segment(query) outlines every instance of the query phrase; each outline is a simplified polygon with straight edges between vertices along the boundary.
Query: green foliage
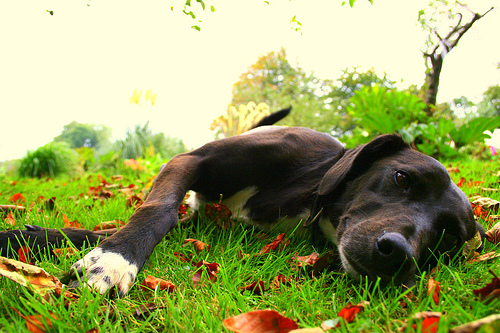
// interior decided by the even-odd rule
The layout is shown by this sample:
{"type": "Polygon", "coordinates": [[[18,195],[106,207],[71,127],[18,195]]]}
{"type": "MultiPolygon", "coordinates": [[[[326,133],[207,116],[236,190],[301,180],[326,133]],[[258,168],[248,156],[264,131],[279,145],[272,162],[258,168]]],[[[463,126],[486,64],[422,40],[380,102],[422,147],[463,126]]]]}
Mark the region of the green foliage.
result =
{"type": "Polygon", "coordinates": [[[51,142],[33,151],[28,151],[25,157],[20,160],[18,168],[18,176],[24,178],[31,178],[54,177],[64,174],[70,174],[75,173],[78,169],[78,154],[65,143],[61,142],[51,142]]]}
{"type": "Polygon", "coordinates": [[[484,92],[483,96],[483,100],[478,104],[477,109],[478,114],[489,117],[500,116],[500,85],[496,84],[498,85],[491,86],[484,92]]]}
{"type": "Polygon", "coordinates": [[[108,142],[111,135],[111,129],[103,125],[84,124],[74,121],[69,124],[64,126],[62,133],[58,136],[54,138],[54,141],[59,142],[67,142],[72,148],[87,147],[91,147],[95,148],[108,142]]]}
{"type": "Polygon", "coordinates": [[[162,133],[153,134],[152,130],[148,127],[149,123],[146,123],[144,126],[136,125],[135,130],[127,130],[126,138],[117,142],[117,146],[121,153],[121,157],[125,159],[136,159],[151,156],[157,153],[161,155],[164,159],[168,159],[180,153],[187,151],[187,149],[181,139],[166,136],[162,133]]]}
{"type": "MultiPolygon", "coordinates": [[[[378,135],[386,133],[393,133],[414,122],[420,122],[426,118],[424,110],[426,106],[419,98],[409,93],[376,85],[364,87],[354,93],[347,110],[353,118],[356,125],[368,134],[363,137],[366,142],[378,135]]],[[[350,147],[353,143],[348,140],[352,135],[343,138],[347,140],[350,147]]],[[[356,138],[355,144],[359,143],[356,138]]]]}
{"type": "Polygon", "coordinates": [[[214,119],[210,127],[211,130],[215,131],[215,139],[241,134],[249,130],[265,116],[270,114],[269,106],[264,103],[260,103],[257,105],[253,102],[249,102],[247,105],[243,104],[236,107],[232,105],[228,106],[226,114],[214,119]]]}

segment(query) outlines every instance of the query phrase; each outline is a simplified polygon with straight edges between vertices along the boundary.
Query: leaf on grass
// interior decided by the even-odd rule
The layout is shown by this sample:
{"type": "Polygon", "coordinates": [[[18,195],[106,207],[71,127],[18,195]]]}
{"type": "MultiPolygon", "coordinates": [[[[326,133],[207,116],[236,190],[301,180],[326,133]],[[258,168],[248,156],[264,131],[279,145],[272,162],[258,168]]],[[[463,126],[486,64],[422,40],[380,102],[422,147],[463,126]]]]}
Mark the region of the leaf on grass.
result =
{"type": "Polygon", "coordinates": [[[365,301],[353,306],[350,302],[344,308],[340,310],[338,314],[338,318],[328,320],[322,323],[321,326],[322,329],[327,330],[331,328],[340,327],[342,320],[345,324],[353,322],[357,314],[364,311],[365,306],[369,305],[369,302],[365,301]]]}
{"type": "Polygon", "coordinates": [[[263,291],[269,290],[265,288],[264,283],[264,282],[260,280],[255,282],[254,282],[247,285],[243,287],[239,287],[242,292],[247,290],[254,294],[254,295],[258,295],[260,296],[265,292],[263,291]]]}
{"type": "Polygon", "coordinates": [[[26,201],[24,197],[21,193],[17,193],[13,195],[8,199],[8,200],[12,202],[17,203],[19,201],[25,202],[26,201]]]}
{"type": "Polygon", "coordinates": [[[121,226],[125,225],[125,222],[118,220],[114,220],[110,221],[107,221],[101,222],[97,225],[94,227],[93,231],[105,230],[117,228],[121,226]]]}
{"type": "Polygon", "coordinates": [[[20,247],[18,251],[18,253],[19,261],[23,263],[32,265],[34,262],[33,257],[31,253],[31,251],[27,245],[23,245],[25,246],[20,247]]]}
{"type": "Polygon", "coordinates": [[[409,324],[405,323],[402,327],[398,328],[400,332],[408,332],[429,333],[433,333],[437,332],[439,325],[439,321],[441,316],[441,312],[431,312],[427,311],[425,312],[420,312],[413,315],[409,321],[411,322],[411,330],[407,330],[409,324]],[[421,330],[417,331],[420,326],[421,330]]]}
{"type": "Polygon", "coordinates": [[[277,236],[272,242],[264,246],[258,253],[258,255],[261,255],[277,249],[279,246],[282,251],[289,243],[289,240],[285,240],[285,242],[283,242],[285,235],[286,234],[282,233],[277,236]]]}
{"type": "Polygon", "coordinates": [[[143,304],[136,308],[135,311],[134,317],[137,319],[142,320],[146,320],[152,313],[158,309],[158,308],[155,303],[146,303],[148,304],[143,304]]]}
{"type": "MultiPolygon", "coordinates": [[[[35,333],[42,333],[47,332],[47,328],[52,330],[53,325],[50,318],[42,316],[41,314],[26,316],[22,314],[16,309],[13,308],[20,316],[26,320],[26,326],[29,331],[35,333]]],[[[50,316],[55,320],[59,320],[58,319],[55,314],[49,311],[50,316]]]]}
{"type": "Polygon", "coordinates": [[[225,205],[221,204],[205,204],[205,215],[212,221],[217,225],[225,229],[227,229],[235,225],[235,222],[231,219],[232,213],[225,205]]]}
{"type": "Polygon", "coordinates": [[[79,222],[78,220],[73,221],[69,221],[69,218],[64,214],[63,215],[64,226],[66,227],[69,227],[83,229],[83,227],[79,222]]]}
{"type": "Polygon", "coordinates": [[[322,272],[328,269],[334,265],[339,265],[340,261],[340,258],[338,252],[334,250],[330,250],[319,258],[318,259],[313,265],[313,268],[312,275],[315,276],[319,275],[322,272]]]}
{"type": "Polygon", "coordinates": [[[496,251],[493,251],[480,255],[476,251],[473,258],[467,261],[468,264],[474,263],[487,261],[495,258],[500,257],[500,253],[494,252],[496,251]]]}
{"type": "Polygon", "coordinates": [[[2,215],[3,217],[3,214],[8,213],[14,211],[22,213],[27,209],[23,206],[17,205],[0,205],[0,212],[2,215]]]}
{"type": "MultiPolygon", "coordinates": [[[[186,263],[190,263],[191,261],[191,259],[187,257],[187,256],[182,253],[178,252],[175,252],[173,253],[175,257],[176,257],[182,262],[186,263]]],[[[192,256],[192,253],[191,254],[192,256]]]]}
{"type": "Polygon", "coordinates": [[[218,273],[220,269],[220,265],[217,263],[210,263],[203,260],[192,264],[198,268],[192,278],[193,283],[196,287],[201,281],[201,279],[204,271],[207,275],[209,279],[209,281],[214,282],[217,280],[217,273],[218,273]]]}
{"type": "Polygon", "coordinates": [[[10,227],[15,227],[15,219],[13,215],[12,211],[9,211],[5,219],[5,222],[6,224],[12,226],[10,227]]]}
{"type": "Polygon", "coordinates": [[[239,333],[261,332],[272,333],[287,333],[298,328],[297,323],[291,319],[283,316],[276,311],[267,309],[268,310],[257,310],[245,313],[222,320],[225,328],[231,331],[239,333]]]}
{"type": "Polygon", "coordinates": [[[137,195],[133,195],[128,197],[126,203],[127,207],[133,207],[135,210],[143,204],[143,200],[137,195]]]}
{"type": "Polygon", "coordinates": [[[291,260],[292,262],[292,270],[296,270],[301,267],[306,266],[311,266],[315,264],[318,260],[319,258],[319,254],[315,252],[313,252],[309,255],[305,256],[297,256],[297,254],[294,255],[291,260]]]}
{"type": "Polygon", "coordinates": [[[142,282],[141,287],[141,289],[145,291],[150,290],[156,290],[158,287],[158,290],[162,291],[163,290],[168,290],[166,291],[171,292],[175,289],[175,285],[170,281],[168,281],[152,276],[153,275],[148,275],[146,279],[142,282]]]}
{"type": "Polygon", "coordinates": [[[484,210],[495,213],[498,212],[500,205],[500,201],[495,200],[487,197],[476,196],[476,197],[471,198],[472,202],[473,205],[482,207],[484,210]]]}
{"type": "Polygon", "coordinates": [[[500,332],[500,314],[495,314],[484,318],[471,322],[465,324],[457,327],[451,328],[448,333],[472,333],[479,332],[480,328],[482,332],[500,332]]]}
{"type": "Polygon", "coordinates": [[[500,278],[496,276],[494,272],[490,270],[490,272],[493,276],[492,281],[484,286],[484,287],[479,289],[473,290],[473,294],[478,297],[483,301],[487,301],[488,303],[494,299],[499,297],[500,295],[500,278]]]}
{"type": "Polygon", "coordinates": [[[476,249],[478,249],[482,244],[482,239],[481,235],[479,231],[477,231],[474,237],[469,240],[465,242],[462,252],[462,256],[465,257],[465,260],[469,260],[470,258],[474,256],[476,249]]]}
{"type": "Polygon", "coordinates": [[[428,291],[428,295],[432,297],[436,305],[440,305],[439,304],[440,282],[437,281],[433,278],[435,277],[431,277],[428,282],[428,286],[427,287],[428,291]]]}
{"type": "Polygon", "coordinates": [[[55,277],[50,275],[41,268],[18,261],[13,260],[2,257],[0,257],[0,275],[4,276],[25,287],[30,288],[42,296],[46,295],[50,292],[60,290],[62,287],[62,283],[55,277]]]}
{"type": "Polygon", "coordinates": [[[289,285],[292,279],[290,275],[288,278],[282,274],[278,274],[273,280],[272,285],[271,283],[271,288],[275,288],[278,289],[282,286],[280,285],[289,285]]]}
{"type": "Polygon", "coordinates": [[[185,239],[184,242],[185,243],[181,246],[185,247],[187,245],[192,243],[194,247],[196,252],[199,253],[204,250],[209,250],[210,248],[211,247],[207,244],[198,240],[194,239],[185,239]]]}
{"type": "Polygon", "coordinates": [[[498,223],[496,223],[491,229],[486,232],[486,239],[490,242],[494,244],[500,244],[500,222],[498,223]]]}

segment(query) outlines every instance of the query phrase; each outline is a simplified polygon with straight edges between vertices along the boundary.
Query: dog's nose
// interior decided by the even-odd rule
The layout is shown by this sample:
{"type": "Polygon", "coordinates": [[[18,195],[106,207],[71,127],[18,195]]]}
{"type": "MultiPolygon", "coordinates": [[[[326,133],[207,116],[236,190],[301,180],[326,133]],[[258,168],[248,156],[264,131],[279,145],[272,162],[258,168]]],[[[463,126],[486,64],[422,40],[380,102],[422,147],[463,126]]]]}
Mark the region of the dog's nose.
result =
{"type": "Polygon", "coordinates": [[[390,270],[398,271],[406,261],[413,257],[413,251],[407,239],[402,234],[395,232],[389,232],[381,235],[376,239],[374,255],[374,262],[390,270]]]}

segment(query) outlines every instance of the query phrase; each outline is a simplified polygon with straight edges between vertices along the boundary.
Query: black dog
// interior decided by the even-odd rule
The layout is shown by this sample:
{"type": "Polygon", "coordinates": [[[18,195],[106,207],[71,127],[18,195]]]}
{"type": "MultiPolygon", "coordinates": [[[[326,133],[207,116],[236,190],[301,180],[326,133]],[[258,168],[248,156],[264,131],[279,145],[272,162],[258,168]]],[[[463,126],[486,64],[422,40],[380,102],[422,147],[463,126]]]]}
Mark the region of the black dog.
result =
{"type": "MultiPolygon", "coordinates": [[[[444,252],[456,253],[466,241],[474,237],[478,230],[484,233],[484,229],[475,222],[470,204],[466,196],[451,180],[445,168],[436,160],[411,149],[398,135],[385,135],[355,149],[347,150],[331,136],[308,129],[267,126],[255,129],[239,136],[217,140],[191,152],[176,156],[161,168],[150,193],[143,205],[138,208],[125,226],[102,242],[72,267],[73,273],[81,274],[85,267],[89,284],[103,292],[115,286],[121,295],[125,294],[133,283],[137,274],[155,247],[178,222],[178,208],[188,190],[196,192],[191,197],[191,208],[196,210],[202,202],[219,201],[220,196],[237,217],[268,230],[278,222],[284,230],[300,229],[305,232],[317,229],[328,239],[337,244],[343,267],[354,277],[367,276],[372,279],[380,278],[383,285],[391,282],[412,286],[417,268],[427,262],[429,258],[444,252]]],[[[23,236],[44,235],[43,229],[30,233],[25,230],[23,236]]]]}

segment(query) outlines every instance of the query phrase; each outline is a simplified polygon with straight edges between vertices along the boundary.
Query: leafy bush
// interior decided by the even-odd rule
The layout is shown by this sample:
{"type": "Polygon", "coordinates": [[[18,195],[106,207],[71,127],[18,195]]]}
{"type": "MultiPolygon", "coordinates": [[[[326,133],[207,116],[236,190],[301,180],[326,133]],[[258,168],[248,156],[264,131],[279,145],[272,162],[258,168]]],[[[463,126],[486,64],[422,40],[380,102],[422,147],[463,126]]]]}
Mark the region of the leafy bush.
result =
{"type": "Polygon", "coordinates": [[[65,143],[61,142],[51,142],[33,151],[28,151],[25,157],[22,158],[18,166],[18,175],[21,177],[37,178],[48,177],[55,177],[62,174],[70,174],[76,172],[78,169],[78,162],[79,164],[78,154],[65,143]]]}

